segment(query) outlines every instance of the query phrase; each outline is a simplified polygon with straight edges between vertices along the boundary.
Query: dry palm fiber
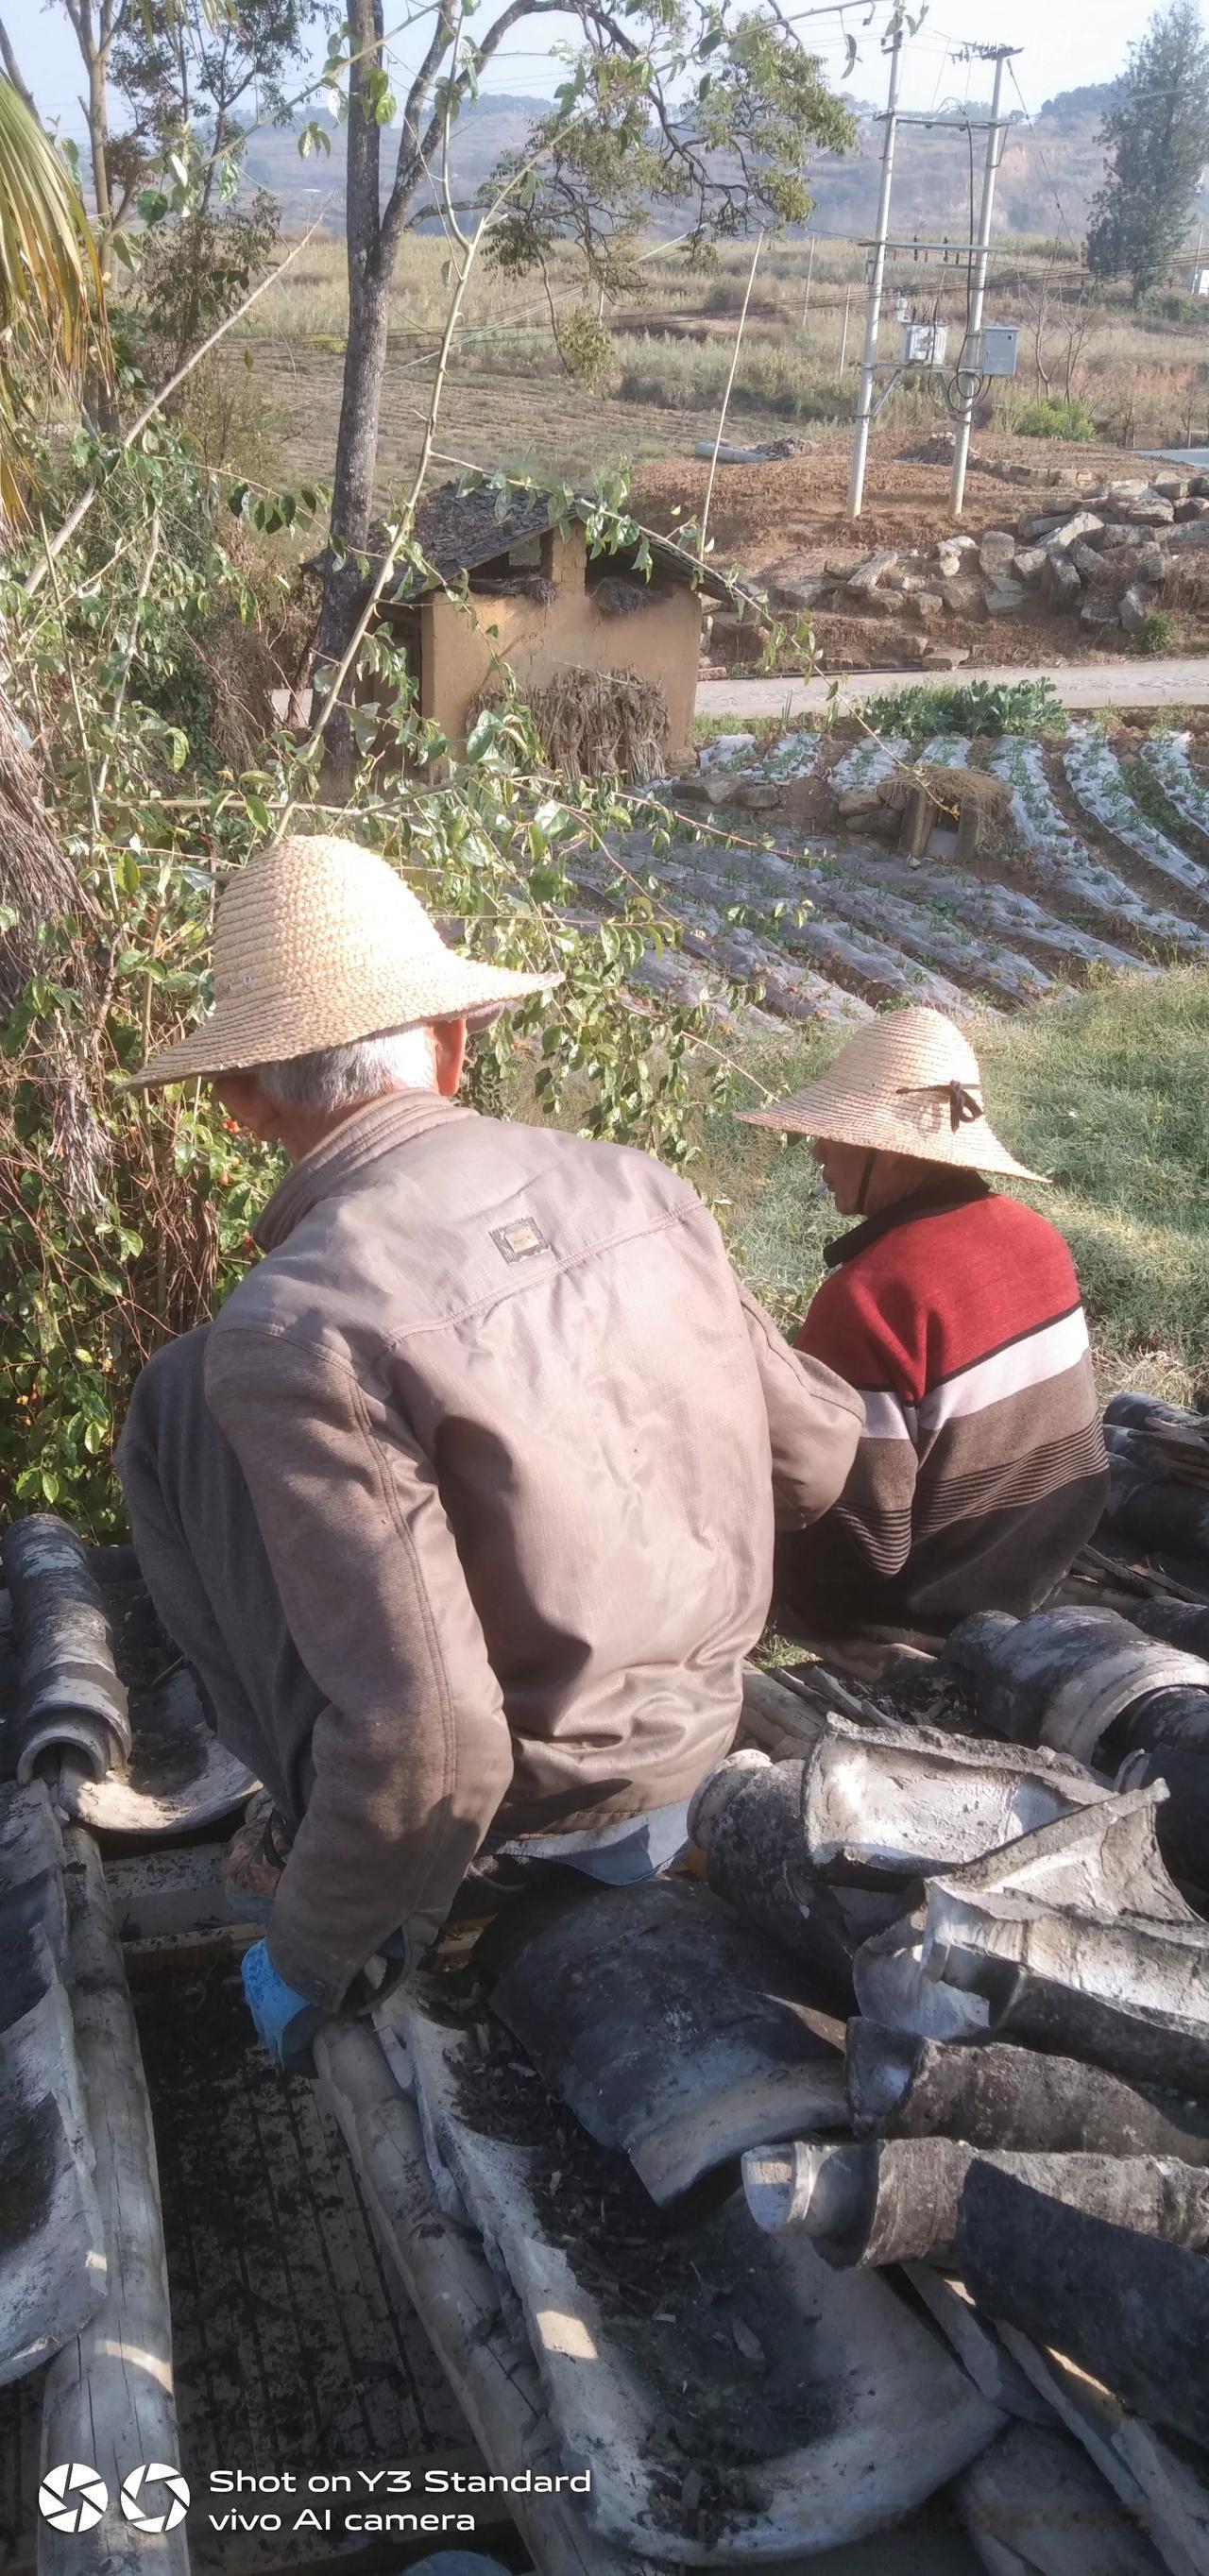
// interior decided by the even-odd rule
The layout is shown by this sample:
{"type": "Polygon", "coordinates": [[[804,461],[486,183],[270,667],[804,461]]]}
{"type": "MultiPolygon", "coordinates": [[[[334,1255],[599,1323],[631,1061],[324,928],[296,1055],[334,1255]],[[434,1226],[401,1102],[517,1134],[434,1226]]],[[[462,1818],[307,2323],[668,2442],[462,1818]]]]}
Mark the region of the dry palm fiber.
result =
{"type": "MultiPolygon", "coordinates": [[[[41,932],[54,921],[86,916],[90,909],[71,862],[61,846],[42,803],[40,768],[5,697],[0,691],[0,903],[9,926],[0,929],[0,1022],[11,1016],[39,960],[41,932]]],[[[77,1041],[61,1010],[42,1037],[35,1079],[50,1114],[60,1176],[68,1203],[77,1214],[96,1206],[100,1200],[99,1172],[108,1148],[89,1099],[87,1066],[77,1041]]],[[[78,934],[58,969],[58,982],[74,989],[86,1011],[94,1000],[93,977],[78,934]]],[[[14,1068],[6,1085],[0,1119],[11,1133],[14,1068]]]]}
{"type": "Polygon", "coordinates": [[[17,917],[0,935],[0,1012],[10,1012],[33,969],[37,954],[38,934],[50,921],[81,909],[81,892],[74,869],[59,844],[42,803],[40,770],[4,697],[0,693],[0,905],[17,917]]]}
{"type": "MultiPolygon", "coordinates": [[[[659,775],[664,769],[669,713],[659,685],[624,670],[599,671],[567,664],[545,685],[527,689],[524,696],[548,764],[572,779],[616,773],[641,783],[659,775]]],[[[509,693],[500,685],[484,691],[472,704],[467,721],[468,732],[481,712],[508,703],[509,693]]]]}

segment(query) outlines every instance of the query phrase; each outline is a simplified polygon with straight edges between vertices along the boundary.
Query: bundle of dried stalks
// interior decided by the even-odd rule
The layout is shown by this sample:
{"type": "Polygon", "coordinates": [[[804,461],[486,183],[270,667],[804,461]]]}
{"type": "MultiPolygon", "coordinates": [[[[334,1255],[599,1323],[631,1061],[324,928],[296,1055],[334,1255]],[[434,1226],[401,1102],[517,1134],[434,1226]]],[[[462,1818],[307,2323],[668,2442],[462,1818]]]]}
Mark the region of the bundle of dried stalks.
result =
{"type": "MultiPolygon", "coordinates": [[[[529,689],[525,698],[549,766],[571,779],[616,773],[640,784],[660,775],[667,762],[668,708],[659,685],[626,671],[598,671],[567,664],[546,685],[529,689]]],[[[497,683],[475,699],[467,719],[468,731],[483,710],[507,702],[508,692],[497,683]]]]}

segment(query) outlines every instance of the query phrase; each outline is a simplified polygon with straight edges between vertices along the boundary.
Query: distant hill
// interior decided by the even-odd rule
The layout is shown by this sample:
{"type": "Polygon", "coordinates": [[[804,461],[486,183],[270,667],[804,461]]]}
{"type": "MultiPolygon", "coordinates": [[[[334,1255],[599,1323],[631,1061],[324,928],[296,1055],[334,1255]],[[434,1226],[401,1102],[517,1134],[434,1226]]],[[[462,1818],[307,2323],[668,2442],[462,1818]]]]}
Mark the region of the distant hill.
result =
{"type": "MultiPolygon", "coordinates": [[[[1031,120],[1019,112],[1006,139],[997,185],[995,227],[996,235],[1059,235],[1080,240],[1104,166],[1097,138],[1114,84],[1086,85],[1055,96],[1031,120]]],[[[893,218],[895,234],[966,238],[972,197],[980,189],[983,136],[967,137],[955,115],[941,113],[930,127],[905,126],[900,130],[895,163],[893,218]]],[[[310,217],[320,194],[336,191],[328,222],[332,230],[341,230],[345,129],[321,116],[333,149],[301,159],[297,146],[301,126],[261,129],[247,143],[247,178],[278,196],[287,229],[310,217]]],[[[811,167],[811,184],[818,204],[811,229],[840,236],[865,237],[875,221],[881,133],[872,105],[859,104],[859,148],[849,155],[820,155],[811,167]]],[[[462,112],[454,131],[454,181],[460,196],[471,198],[505,153],[516,148],[550,102],[522,95],[487,95],[462,112]]]]}
{"type": "MultiPolygon", "coordinates": [[[[249,138],[245,153],[246,176],[252,185],[268,187],[279,200],[286,229],[312,218],[317,199],[334,188],[337,194],[328,219],[330,230],[343,230],[342,202],[347,130],[322,113],[283,127],[262,128],[249,138]],[[331,137],[331,156],[320,150],[301,158],[297,139],[306,123],[318,123],[331,137]]],[[[521,143],[537,118],[548,112],[549,102],[531,96],[500,94],[487,96],[463,110],[456,124],[453,161],[455,185],[460,196],[471,198],[502,157],[521,143]]],[[[383,135],[383,184],[392,170],[398,138],[397,129],[383,135]]]]}
{"type": "MultiPolygon", "coordinates": [[[[997,180],[995,234],[1083,236],[1090,204],[1103,176],[1103,157],[1096,141],[1113,84],[1082,87],[1049,100],[1032,120],[1018,110],[1005,143],[997,180]]],[[[924,237],[969,236],[971,196],[976,207],[981,184],[985,135],[967,137],[957,117],[940,115],[931,127],[902,126],[895,155],[892,222],[895,235],[919,233],[924,237]]],[[[862,110],[858,154],[828,157],[814,164],[811,182],[819,206],[814,222],[820,231],[867,236],[875,220],[882,128],[862,110]]],[[[971,104],[971,118],[989,116],[989,104],[971,104]]]]}

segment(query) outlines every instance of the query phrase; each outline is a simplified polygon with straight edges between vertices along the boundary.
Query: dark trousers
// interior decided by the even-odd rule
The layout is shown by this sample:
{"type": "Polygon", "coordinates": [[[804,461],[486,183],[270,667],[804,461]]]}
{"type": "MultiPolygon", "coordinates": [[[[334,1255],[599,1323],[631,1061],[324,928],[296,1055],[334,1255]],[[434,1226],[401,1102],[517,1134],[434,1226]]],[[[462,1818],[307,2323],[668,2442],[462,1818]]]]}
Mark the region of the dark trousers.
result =
{"type": "Polygon", "coordinates": [[[246,1483],[234,1453],[209,1413],[203,1390],[207,1326],[164,1346],[143,1369],[137,1381],[116,1457],[142,1574],[160,1620],[193,1669],[219,1739],[261,1779],[292,1831],[301,1822],[311,1787],[310,1738],[325,1698],[306,1669],[289,1634],[246,1483]]]}

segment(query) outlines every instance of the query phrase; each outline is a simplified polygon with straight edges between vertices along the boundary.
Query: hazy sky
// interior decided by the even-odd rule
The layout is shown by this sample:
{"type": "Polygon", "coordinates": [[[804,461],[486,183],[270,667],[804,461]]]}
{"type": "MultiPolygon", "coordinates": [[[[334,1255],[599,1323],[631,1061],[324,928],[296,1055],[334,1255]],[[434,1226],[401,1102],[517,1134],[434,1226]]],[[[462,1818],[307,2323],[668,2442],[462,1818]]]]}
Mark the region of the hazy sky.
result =
{"type": "MultiPolygon", "coordinates": [[[[1059,90],[1108,79],[1123,67],[1129,42],[1141,33],[1151,12],[1151,0],[933,0],[924,25],[908,45],[902,102],[915,109],[986,90],[986,74],[952,60],[952,50],[964,42],[1009,40],[1022,48],[1014,68],[1026,106],[1033,111],[1059,90]]],[[[79,86],[72,36],[59,0],[10,0],[5,15],[25,75],[45,116],[58,117],[69,130],[80,131],[79,86]]],[[[489,87],[539,95],[549,92],[563,75],[549,48],[559,21],[547,19],[518,26],[513,46],[502,49],[491,70],[489,87]]],[[[858,0],[843,13],[860,46],[860,59],[849,86],[855,97],[879,97],[884,81],[876,28],[886,17],[885,0],[876,0],[875,26],[865,29],[869,0],[858,0]]],[[[813,19],[812,0],[786,0],[786,9],[838,79],[845,56],[836,15],[813,19]]],[[[408,0],[386,0],[386,24],[391,28],[409,16],[408,0]]],[[[398,72],[413,58],[415,37],[398,39],[398,72]]],[[[479,22],[489,25],[493,10],[481,4],[479,22]]]]}

